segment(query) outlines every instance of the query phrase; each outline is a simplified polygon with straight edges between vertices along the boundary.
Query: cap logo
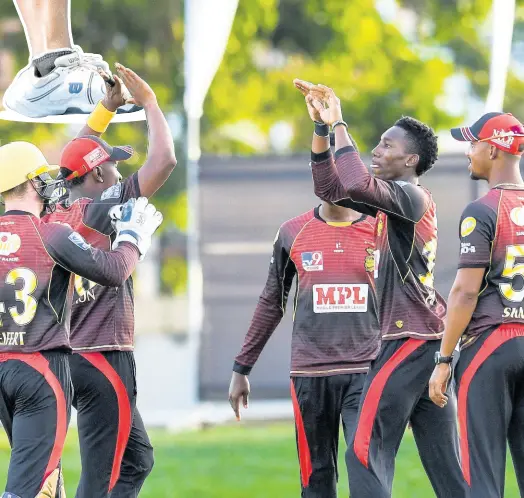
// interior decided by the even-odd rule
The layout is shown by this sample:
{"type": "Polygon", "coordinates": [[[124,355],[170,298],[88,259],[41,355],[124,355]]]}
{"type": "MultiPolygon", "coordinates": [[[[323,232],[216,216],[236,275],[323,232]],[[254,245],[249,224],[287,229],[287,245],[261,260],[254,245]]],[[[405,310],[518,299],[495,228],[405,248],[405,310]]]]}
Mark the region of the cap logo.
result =
{"type": "Polygon", "coordinates": [[[102,147],[98,146],[98,147],[87,154],[83,158],[86,164],[91,170],[98,166],[107,160],[110,156],[102,147]]]}
{"type": "Polygon", "coordinates": [[[514,131],[507,131],[502,129],[500,130],[495,129],[494,128],[492,138],[489,140],[505,148],[510,149],[514,141],[514,131]]]}

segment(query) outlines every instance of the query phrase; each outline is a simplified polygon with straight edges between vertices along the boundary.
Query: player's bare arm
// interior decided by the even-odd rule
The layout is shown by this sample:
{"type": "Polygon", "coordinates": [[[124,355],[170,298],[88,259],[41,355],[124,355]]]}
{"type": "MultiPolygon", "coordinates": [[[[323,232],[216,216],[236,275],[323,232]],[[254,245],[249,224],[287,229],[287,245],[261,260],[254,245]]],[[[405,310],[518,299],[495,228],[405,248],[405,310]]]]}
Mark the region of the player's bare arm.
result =
{"type": "Polygon", "coordinates": [[[156,96],[151,87],[131,69],[117,63],[116,67],[118,74],[113,77],[115,83],[112,87],[107,73],[100,73],[105,77],[107,93],[105,98],[99,103],[103,108],[95,109],[88,120],[88,124],[81,130],[78,136],[92,135],[101,136],[109,124],[112,116],[118,107],[124,104],[135,104],[144,108],[148,127],[148,154],[145,162],[138,172],[138,178],[140,189],[140,194],[146,197],[151,197],[165,182],[177,164],[172,134],[164,115],[158,104],[156,96]],[[101,112],[99,124],[95,115],[101,112]]]}
{"type": "MultiPolygon", "coordinates": [[[[451,357],[461,337],[470,321],[477,304],[478,296],[485,274],[485,268],[462,268],[458,272],[447,302],[447,313],[445,321],[445,328],[440,349],[440,355],[444,357],[451,357]]],[[[446,405],[448,398],[446,394],[447,387],[451,374],[451,365],[447,362],[436,365],[429,383],[429,394],[434,403],[442,407],[446,405]]]]}

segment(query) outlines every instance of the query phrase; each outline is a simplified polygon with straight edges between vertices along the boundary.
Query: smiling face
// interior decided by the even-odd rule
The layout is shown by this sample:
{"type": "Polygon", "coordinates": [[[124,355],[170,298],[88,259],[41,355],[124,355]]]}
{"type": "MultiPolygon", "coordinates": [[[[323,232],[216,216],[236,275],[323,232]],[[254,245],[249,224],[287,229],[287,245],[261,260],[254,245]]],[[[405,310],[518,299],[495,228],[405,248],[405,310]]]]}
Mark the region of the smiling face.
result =
{"type": "Polygon", "coordinates": [[[414,174],[416,166],[419,160],[419,155],[409,152],[411,144],[407,133],[404,129],[394,125],[383,134],[379,143],[372,151],[372,163],[371,167],[375,176],[383,180],[397,180],[405,178],[414,174]]]}

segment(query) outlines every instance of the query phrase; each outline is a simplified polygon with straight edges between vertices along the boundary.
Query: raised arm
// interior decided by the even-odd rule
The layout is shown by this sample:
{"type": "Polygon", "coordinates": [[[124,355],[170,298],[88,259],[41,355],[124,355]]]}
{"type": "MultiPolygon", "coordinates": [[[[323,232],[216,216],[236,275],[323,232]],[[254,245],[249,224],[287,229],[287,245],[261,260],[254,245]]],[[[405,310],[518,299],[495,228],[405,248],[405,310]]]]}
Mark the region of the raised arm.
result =
{"type": "Polygon", "coordinates": [[[341,205],[346,205],[339,202],[343,199],[362,204],[375,211],[379,210],[391,215],[413,222],[418,222],[426,210],[430,197],[417,185],[401,181],[385,181],[373,176],[362,161],[353,141],[347,131],[347,126],[343,119],[339,100],[331,89],[320,85],[311,88],[312,103],[324,122],[334,127],[335,139],[335,161],[328,155],[317,157],[312,162],[313,176],[315,183],[315,192],[322,198],[341,205]],[[322,100],[316,97],[315,88],[320,88],[327,101],[325,106],[322,100]]]}
{"type": "Polygon", "coordinates": [[[158,104],[155,93],[148,84],[129,68],[116,64],[118,75],[114,75],[115,87],[106,84],[107,94],[90,116],[86,125],[80,132],[78,136],[91,135],[101,136],[107,128],[118,107],[126,103],[134,103],[144,108],[148,129],[148,154],[145,162],[138,172],[138,178],[140,189],[140,195],[150,197],[164,184],[177,164],[172,134],[164,115],[158,104]],[[126,96],[126,88],[132,97],[126,96]]]}
{"type": "MultiPolygon", "coordinates": [[[[320,199],[367,214],[375,217],[377,210],[364,204],[355,202],[349,198],[340,180],[333,158],[330,146],[329,126],[323,122],[319,111],[314,107],[313,98],[309,91],[313,84],[295,78],[294,83],[295,87],[304,95],[309,116],[314,123],[314,131],[312,140],[311,157],[310,165],[312,169],[315,193],[320,199]]],[[[350,136],[349,138],[354,149],[358,150],[356,144],[350,136]]]]}

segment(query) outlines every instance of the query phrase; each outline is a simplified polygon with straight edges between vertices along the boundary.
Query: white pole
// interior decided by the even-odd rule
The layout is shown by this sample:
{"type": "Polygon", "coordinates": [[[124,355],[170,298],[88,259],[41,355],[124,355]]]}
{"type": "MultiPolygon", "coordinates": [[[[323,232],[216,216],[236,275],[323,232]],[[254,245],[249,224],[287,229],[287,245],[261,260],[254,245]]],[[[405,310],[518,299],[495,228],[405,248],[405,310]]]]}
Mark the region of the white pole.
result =
{"type": "Polygon", "coordinates": [[[194,402],[197,403],[199,399],[199,372],[198,363],[201,331],[203,320],[203,280],[202,267],[200,255],[199,216],[200,193],[199,182],[200,136],[200,119],[188,117],[187,124],[187,203],[188,215],[187,238],[188,284],[187,290],[188,302],[188,342],[189,350],[188,361],[195,362],[188,371],[194,395],[194,402]]]}
{"type": "Polygon", "coordinates": [[[204,312],[203,295],[203,279],[199,240],[199,207],[200,201],[199,188],[200,130],[200,120],[203,114],[203,104],[210,85],[214,77],[224,53],[238,4],[238,0],[185,0],[185,41],[184,45],[185,59],[184,63],[185,85],[184,105],[187,117],[187,207],[188,211],[187,244],[188,278],[188,338],[186,380],[193,394],[194,403],[199,402],[199,353],[204,312]]]}
{"type": "Polygon", "coordinates": [[[515,0],[493,0],[492,7],[492,34],[491,53],[490,76],[490,86],[485,106],[486,112],[501,112],[503,108],[507,77],[508,70],[510,65],[513,32],[514,28],[515,12],[515,0]]]}

